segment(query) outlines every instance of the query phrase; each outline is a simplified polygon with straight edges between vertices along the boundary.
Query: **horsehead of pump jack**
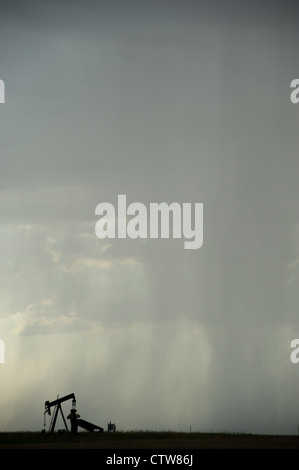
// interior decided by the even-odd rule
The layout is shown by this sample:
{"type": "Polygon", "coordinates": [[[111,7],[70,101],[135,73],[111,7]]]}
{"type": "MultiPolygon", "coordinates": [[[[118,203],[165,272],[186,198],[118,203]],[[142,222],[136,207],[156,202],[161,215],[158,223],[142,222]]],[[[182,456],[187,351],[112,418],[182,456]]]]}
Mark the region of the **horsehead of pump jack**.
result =
{"type": "Polygon", "coordinates": [[[170,214],[172,214],[172,238],[184,238],[189,241],[184,241],[184,249],[199,249],[203,243],[203,203],[194,203],[194,214],[192,218],[192,203],[179,203],[175,202],[168,204],[164,202],[158,203],[149,203],[149,212],[143,203],[133,202],[127,206],[126,195],[118,195],[117,211],[112,203],[105,202],[99,203],[96,207],[95,214],[102,217],[96,222],[95,229],[95,234],[99,239],[112,238],[124,238],[128,237],[132,239],[143,238],[149,238],[153,239],[162,238],[170,238],[170,232],[171,219],[170,214]],[[130,219],[126,222],[129,215],[130,219]]]}

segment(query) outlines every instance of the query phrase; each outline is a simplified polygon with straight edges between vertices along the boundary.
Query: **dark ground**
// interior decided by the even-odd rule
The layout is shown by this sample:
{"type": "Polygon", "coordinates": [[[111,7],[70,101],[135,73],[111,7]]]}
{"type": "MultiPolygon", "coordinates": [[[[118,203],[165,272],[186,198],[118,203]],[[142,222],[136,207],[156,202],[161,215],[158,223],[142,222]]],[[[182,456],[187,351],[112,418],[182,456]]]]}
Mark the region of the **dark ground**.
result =
{"type": "Polygon", "coordinates": [[[132,432],[98,433],[81,432],[76,435],[56,432],[52,434],[36,432],[4,432],[0,433],[0,449],[119,449],[192,449],[196,450],[205,449],[299,449],[299,437],[294,435],[265,435],[226,433],[196,433],[133,431],[132,432]]]}

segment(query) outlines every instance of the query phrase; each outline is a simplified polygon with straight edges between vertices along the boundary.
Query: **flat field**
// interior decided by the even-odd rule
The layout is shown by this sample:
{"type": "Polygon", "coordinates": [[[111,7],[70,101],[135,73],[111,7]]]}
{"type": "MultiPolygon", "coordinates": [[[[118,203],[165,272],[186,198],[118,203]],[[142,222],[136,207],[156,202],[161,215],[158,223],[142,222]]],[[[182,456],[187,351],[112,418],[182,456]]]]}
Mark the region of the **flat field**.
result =
{"type": "Polygon", "coordinates": [[[229,433],[194,433],[138,431],[118,432],[112,433],[105,432],[101,433],[80,432],[76,435],[56,432],[52,434],[37,432],[0,432],[0,449],[104,449],[108,450],[113,449],[143,449],[147,450],[152,449],[163,449],[167,450],[182,449],[196,450],[205,449],[299,449],[299,437],[295,435],[265,435],[229,433]]]}

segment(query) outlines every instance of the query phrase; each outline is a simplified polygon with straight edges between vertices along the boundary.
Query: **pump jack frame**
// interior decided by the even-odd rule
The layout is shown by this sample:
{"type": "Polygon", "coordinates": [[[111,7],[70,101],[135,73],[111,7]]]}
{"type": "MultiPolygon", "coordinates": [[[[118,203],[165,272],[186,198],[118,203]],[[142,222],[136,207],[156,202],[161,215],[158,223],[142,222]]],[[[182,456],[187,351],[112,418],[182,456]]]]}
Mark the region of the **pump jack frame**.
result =
{"type": "Polygon", "coordinates": [[[61,413],[66,430],[67,433],[69,433],[68,427],[63,413],[61,403],[68,400],[72,399],[72,409],[75,409],[76,405],[76,401],[74,393],[68,395],[61,398],[56,397],[58,398],[57,399],[51,402],[47,401],[45,403],[45,409],[44,416],[47,412],[47,414],[51,415],[51,407],[55,406],[55,408],[50,425],[49,432],[53,434],[55,427],[56,423],[59,412],[61,413]]]}

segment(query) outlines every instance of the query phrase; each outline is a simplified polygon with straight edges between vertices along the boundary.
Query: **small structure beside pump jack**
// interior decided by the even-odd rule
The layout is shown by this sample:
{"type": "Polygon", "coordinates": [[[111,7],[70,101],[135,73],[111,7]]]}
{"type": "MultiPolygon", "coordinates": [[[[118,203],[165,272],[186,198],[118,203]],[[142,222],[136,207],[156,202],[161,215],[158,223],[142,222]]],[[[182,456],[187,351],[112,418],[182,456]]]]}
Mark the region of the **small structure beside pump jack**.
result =
{"type": "Polygon", "coordinates": [[[116,431],[116,427],[115,423],[111,423],[111,420],[108,424],[108,432],[114,432],[116,431]]]}

